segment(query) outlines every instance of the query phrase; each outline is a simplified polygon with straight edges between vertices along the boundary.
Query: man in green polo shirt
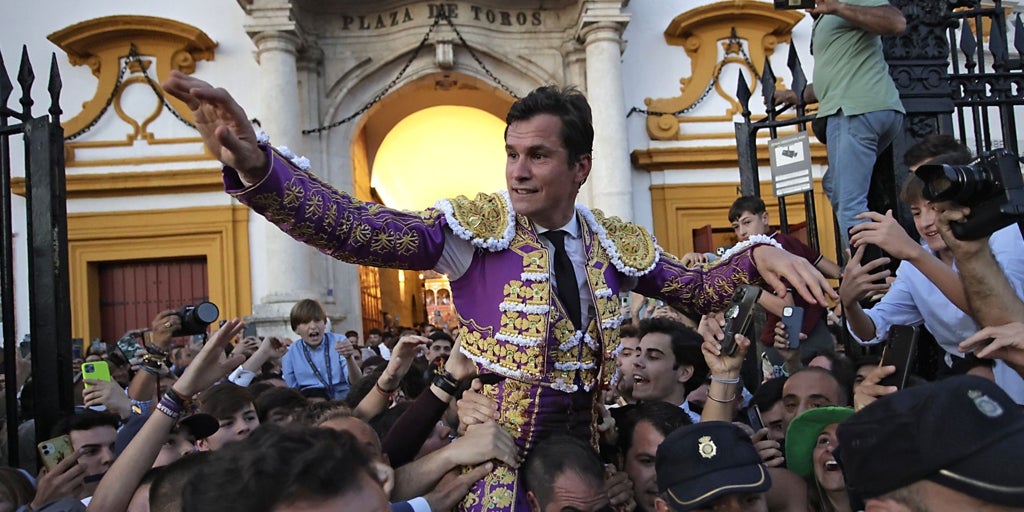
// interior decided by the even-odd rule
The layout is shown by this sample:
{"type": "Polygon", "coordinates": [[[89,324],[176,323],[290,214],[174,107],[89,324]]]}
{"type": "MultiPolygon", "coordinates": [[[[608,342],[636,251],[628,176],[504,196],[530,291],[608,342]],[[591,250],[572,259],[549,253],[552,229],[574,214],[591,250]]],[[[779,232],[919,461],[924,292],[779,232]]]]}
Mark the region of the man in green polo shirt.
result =
{"type": "MultiPolygon", "coordinates": [[[[850,227],[864,220],[854,219],[856,215],[868,210],[867,198],[871,175],[877,156],[889,146],[901,129],[905,111],[883,55],[881,36],[898,35],[904,31],[906,22],[901,12],[885,0],[817,0],[816,6],[810,13],[814,19],[811,50],[815,58],[813,84],[805,88],[804,99],[807,103],[819,102],[818,117],[827,119],[826,133],[829,167],[823,179],[823,186],[837,215],[845,245],[850,227]]],[[[795,104],[796,98],[794,91],[780,91],[775,100],[795,104]]]]}

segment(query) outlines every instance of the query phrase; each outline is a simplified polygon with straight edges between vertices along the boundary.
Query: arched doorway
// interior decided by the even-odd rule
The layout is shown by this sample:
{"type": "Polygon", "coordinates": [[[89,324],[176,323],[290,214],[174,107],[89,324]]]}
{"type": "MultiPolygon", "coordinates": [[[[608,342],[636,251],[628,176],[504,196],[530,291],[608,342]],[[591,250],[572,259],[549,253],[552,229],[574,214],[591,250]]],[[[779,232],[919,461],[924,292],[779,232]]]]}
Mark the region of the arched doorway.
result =
{"type": "MultiPolygon", "coordinates": [[[[471,76],[459,73],[428,74],[404,85],[381,100],[368,114],[352,139],[353,188],[358,197],[403,209],[421,209],[431,206],[438,198],[497,191],[504,188],[504,118],[514,99],[496,87],[471,76]]],[[[419,273],[363,268],[360,272],[361,303],[363,311],[385,311],[406,325],[428,321],[423,296],[424,283],[419,273]],[[367,274],[377,273],[376,280],[367,274]]],[[[375,322],[363,314],[364,328],[376,327],[375,322]]]]}

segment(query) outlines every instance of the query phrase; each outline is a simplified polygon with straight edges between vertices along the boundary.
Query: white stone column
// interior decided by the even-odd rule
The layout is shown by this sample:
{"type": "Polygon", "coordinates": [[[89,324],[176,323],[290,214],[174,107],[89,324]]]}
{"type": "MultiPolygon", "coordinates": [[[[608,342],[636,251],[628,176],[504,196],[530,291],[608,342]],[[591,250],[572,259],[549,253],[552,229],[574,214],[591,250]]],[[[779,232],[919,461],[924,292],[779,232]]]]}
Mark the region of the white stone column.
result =
{"type": "MultiPolygon", "coordinates": [[[[270,135],[271,143],[276,146],[286,146],[297,154],[303,154],[301,135],[297,65],[297,55],[301,41],[294,33],[283,31],[265,31],[255,34],[252,38],[257,48],[257,58],[260,68],[259,86],[260,96],[258,117],[263,129],[270,135]]],[[[315,286],[312,271],[312,261],[315,251],[285,234],[272,224],[260,220],[266,228],[265,260],[265,268],[253,268],[253,272],[262,272],[266,283],[266,291],[253,307],[261,333],[286,335],[294,337],[287,325],[288,314],[294,302],[303,298],[321,298],[323,286],[315,286]]]]}
{"type": "Polygon", "coordinates": [[[584,14],[579,33],[585,47],[587,88],[588,98],[593,110],[593,122],[595,131],[593,168],[589,179],[592,205],[608,214],[631,220],[633,216],[631,171],[625,117],[626,112],[621,72],[622,31],[626,17],[621,13],[595,15],[584,14]]]}

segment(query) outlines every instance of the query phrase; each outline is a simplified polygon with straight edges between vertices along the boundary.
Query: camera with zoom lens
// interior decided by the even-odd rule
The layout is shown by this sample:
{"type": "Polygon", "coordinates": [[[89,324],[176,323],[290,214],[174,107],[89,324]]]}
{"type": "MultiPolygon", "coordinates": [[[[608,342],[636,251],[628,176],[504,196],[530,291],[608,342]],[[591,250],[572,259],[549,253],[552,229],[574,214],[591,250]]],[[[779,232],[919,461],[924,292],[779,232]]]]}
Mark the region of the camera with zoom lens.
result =
{"type": "Polygon", "coordinates": [[[967,165],[929,164],[921,165],[915,173],[924,183],[923,196],[931,202],[950,201],[971,209],[964,222],[951,224],[951,230],[956,238],[962,240],[978,240],[989,236],[997,230],[1024,219],[1024,181],[1021,176],[1020,163],[1016,155],[1004,149],[998,149],[984,153],[974,162],[967,165]]]}
{"type": "Polygon", "coordinates": [[[182,309],[175,313],[181,321],[180,327],[172,333],[173,337],[198,335],[205,334],[209,325],[215,321],[219,316],[219,310],[217,306],[211,302],[205,301],[195,305],[185,305],[182,309]]]}

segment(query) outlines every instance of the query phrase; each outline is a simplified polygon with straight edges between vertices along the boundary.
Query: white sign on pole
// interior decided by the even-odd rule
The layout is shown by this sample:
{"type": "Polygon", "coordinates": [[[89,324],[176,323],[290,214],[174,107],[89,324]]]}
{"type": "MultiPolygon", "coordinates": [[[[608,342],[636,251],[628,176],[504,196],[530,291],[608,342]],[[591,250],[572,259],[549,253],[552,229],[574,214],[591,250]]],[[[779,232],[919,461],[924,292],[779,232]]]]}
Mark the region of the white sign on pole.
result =
{"type": "Polygon", "coordinates": [[[809,141],[807,132],[799,132],[792,135],[771,140],[768,144],[773,185],[774,195],[780,197],[811,191],[813,187],[809,141]]]}

